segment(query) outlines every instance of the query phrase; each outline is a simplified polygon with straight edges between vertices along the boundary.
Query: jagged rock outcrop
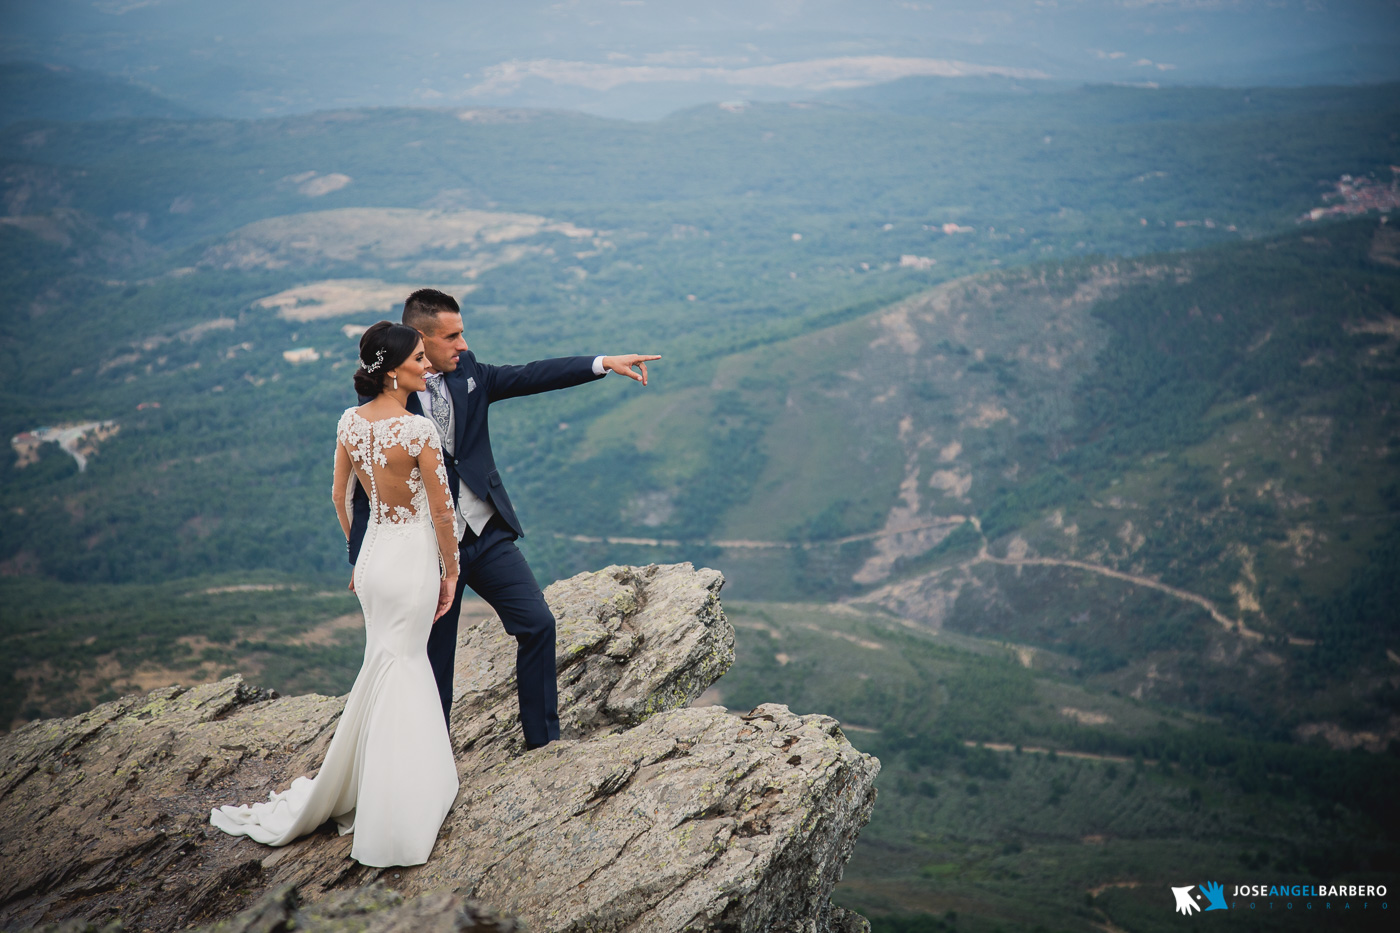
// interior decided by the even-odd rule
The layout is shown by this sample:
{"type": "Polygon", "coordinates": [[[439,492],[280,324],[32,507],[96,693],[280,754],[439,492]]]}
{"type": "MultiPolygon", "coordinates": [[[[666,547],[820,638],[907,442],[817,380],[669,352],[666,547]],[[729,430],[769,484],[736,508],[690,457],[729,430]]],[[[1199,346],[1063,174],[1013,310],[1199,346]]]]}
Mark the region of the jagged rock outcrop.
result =
{"type": "Polygon", "coordinates": [[[559,622],[558,662],[564,741],[525,753],[515,721],[514,644],[494,619],[462,621],[452,731],[463,788],[427,865],[408,869],[366,869],[348,858],[351,840],[327,828],[276,850],[213,830],[206,822],[211,805],[256,800],[316,767],[334,730],[343,700],[316,696],[281,698],[234,678],[192,688],[170,688],[114,701],[73,719],[35,722],[0,740],[0,923],[7,930],[80,919],[97,929],[119,917],[127,930],[162,930],[227,921],[230,929],[332,929],[353,914],[372,929],[507,930],[509,925],[474,902],[523,920],[533,931],[846,931],[866,928],[863,919],[831,906],[828,899],[873,804],[877,760],[855,751],[829,716],[797,716],[777,704],[744,714],[687,706],[733,662],[733,633],[719,605],[720,573],[684,565],[612,568],[555,583],[545,594],[559,622]],[[281,912],[278,923],[238,919],[281,912]]]}

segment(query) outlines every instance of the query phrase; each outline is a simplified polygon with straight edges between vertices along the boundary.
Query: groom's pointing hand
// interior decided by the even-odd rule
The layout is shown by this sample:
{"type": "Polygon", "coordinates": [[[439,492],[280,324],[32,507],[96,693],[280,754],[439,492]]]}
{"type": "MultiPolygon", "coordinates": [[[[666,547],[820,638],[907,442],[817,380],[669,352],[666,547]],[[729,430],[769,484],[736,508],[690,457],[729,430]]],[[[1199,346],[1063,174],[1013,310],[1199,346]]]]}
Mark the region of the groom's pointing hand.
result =
{"type": "Polygon", "coordinates": [[[645,386],[648,382],[646,362],[662,359],[659,355],[649,355],[628,354],[616,356],[605,356],[602,360],[603,369],[619,373],[640,382],[645,386]],[[640,375],[632,367],[639,367],[640,375]]]}

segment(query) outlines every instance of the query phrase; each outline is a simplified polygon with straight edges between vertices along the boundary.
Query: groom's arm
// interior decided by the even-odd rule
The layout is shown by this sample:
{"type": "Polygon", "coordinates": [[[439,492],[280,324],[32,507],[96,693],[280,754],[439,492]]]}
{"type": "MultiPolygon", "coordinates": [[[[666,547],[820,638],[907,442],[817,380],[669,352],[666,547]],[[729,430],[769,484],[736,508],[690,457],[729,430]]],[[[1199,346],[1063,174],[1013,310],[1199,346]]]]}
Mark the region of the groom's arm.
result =
{"type": "MultiPolygon", "coordinates": [[[[351,527],[347,539],[348,561],[353,567],[357,561],[359,552],[367,529],[370,510],[370,505],[367,493],[356,478],[354,484],[351,499],[351,527]]],[[[358,396],[358,404],[363,405],[370,401],[368,397],[358,396]]],[[[350,587],[353,591],[353,579],[350,587]]]]}
{"type": "Polygon", "coordinates": [[[480,379],[490,401],[494,401],[571,387],[600,378],[593,368],[594,357],[577,356],[542,360],[520,365],[502,365],[478,364],[480,379]]]}
{"type": "Polygon", "coordinates": [[[497,365],[478,364],[488,399],[492,401],[566,388],[596,380],[611,371],[624,373],[646,385],[646,361],[657,360],[660,356],[643,356],[629,354],[620,356],[570,357],[543,360],[521,365],[497,365]],[[631,366],[640,366],[641,374],[632,371],[631,366]]]}

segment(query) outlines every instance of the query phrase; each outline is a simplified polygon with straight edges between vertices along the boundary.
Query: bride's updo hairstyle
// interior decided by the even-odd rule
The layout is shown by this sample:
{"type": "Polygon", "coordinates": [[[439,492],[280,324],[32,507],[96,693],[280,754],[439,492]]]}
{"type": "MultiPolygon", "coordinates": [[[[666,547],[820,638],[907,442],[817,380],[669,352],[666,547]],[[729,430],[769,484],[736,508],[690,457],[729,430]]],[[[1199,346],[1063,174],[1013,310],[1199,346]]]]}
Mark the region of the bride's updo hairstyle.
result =
{"type": "Polygon", "coordinates": [[[359,348],[360,366],[354,375],[354,387],[361,397],[375,398],[385,390],[386,371],[394,370],[412,354],[421,339],[419,332],[410,327],[388,321],[379,321],[367,329],[361,337],[359,348]]]}

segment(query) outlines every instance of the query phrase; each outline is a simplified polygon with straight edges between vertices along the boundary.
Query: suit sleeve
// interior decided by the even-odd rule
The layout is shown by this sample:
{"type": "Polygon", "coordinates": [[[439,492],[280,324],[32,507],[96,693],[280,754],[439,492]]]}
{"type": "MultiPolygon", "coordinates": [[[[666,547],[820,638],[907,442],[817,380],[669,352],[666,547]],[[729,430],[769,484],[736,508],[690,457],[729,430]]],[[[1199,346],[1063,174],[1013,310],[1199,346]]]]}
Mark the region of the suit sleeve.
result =
{"type": "Polygon", "coordinates": [[[351,518],[350,530],[347,538],[348,560],[352,566],[357,562],[358,554],[369,522],[370,505],[367,493],[352,473],[351,518]]]}
{"type": "Polygon", "coordinates": [[[542,360],[520,365],[497,365],[478,364],[488,399],[494,401],[566,388],[604,378],[593,371],[594,356],[578,356],[542,360]]]}
{"type": "MultiPolygon", "coordinates": [[[[366,492],[352,472],[351,493],[351,522],[347,542],[348,562],[353,566],[357,561],[360,548],[367,529],[370,511],[370,503],[366,492]]],[[[358,399],[360,405],[365,404],[370,399],[362,396],[358,399]]]]}

